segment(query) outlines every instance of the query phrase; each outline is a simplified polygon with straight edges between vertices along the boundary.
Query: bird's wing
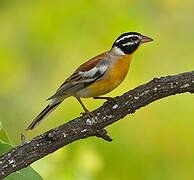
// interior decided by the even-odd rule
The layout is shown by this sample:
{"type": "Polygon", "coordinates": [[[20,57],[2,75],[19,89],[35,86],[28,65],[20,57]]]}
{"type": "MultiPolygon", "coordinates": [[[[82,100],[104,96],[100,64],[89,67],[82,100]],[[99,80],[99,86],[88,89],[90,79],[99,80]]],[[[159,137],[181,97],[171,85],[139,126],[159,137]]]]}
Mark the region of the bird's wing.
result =
{"type": "Polygon", "coordinates": [[[47,99],[49,100],[55,98],[59,96],[70,95],[72,95],[79,90],[80,90],[91,84],[93,82],[97,80],[102,77],[108,68],[110,63],[110,62],[107,58],[108,52],[106,52],[102,54],[93,58],[88,61],[80,66],[69,78],[65,80],[65,81],[58,89],[54,95],[47,99]]]}

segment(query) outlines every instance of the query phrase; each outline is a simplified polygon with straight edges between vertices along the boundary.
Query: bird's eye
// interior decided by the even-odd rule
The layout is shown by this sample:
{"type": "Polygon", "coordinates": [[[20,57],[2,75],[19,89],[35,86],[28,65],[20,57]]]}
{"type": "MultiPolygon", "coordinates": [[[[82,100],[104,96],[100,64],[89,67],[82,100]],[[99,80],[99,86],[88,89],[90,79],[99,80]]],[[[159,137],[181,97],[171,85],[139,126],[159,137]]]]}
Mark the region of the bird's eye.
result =
{"type": "Polygon", "coordinates": [[[130,38],[132,39],[130,40],[135,41],[139,39],[135,36],[130,38]]]}

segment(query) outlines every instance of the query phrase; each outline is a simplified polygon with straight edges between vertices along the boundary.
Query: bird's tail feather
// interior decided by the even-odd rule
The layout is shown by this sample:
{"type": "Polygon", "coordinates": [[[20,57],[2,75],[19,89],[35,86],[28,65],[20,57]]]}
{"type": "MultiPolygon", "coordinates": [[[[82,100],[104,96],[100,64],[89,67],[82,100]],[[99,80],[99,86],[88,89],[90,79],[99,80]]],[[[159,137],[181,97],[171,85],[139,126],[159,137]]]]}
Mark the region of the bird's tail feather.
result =
{"type": "Polygon", "coordinates": [[[51,103],[38,115],[26,129],[26,130],[30,130],[34,129],[37,125],[39,125],[40,122],[45,118],[53,111],[58,107],[63,100],[59,101],[56,102],[55,98],[52,102],[51,100],[51,103]]]}

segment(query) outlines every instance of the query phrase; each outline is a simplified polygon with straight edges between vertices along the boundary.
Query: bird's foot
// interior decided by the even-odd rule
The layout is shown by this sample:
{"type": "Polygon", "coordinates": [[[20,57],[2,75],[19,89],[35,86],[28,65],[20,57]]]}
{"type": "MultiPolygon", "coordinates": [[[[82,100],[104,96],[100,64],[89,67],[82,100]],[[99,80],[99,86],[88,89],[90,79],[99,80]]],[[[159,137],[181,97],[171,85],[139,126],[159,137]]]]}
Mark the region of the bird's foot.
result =
{"type": "Polygon", "coordinates": [[[79,113],[82,115],[87,115],[90,119],[94,118],[95,120],[95,115],[91,112],[87,110],[87,111],[79,113]]]}

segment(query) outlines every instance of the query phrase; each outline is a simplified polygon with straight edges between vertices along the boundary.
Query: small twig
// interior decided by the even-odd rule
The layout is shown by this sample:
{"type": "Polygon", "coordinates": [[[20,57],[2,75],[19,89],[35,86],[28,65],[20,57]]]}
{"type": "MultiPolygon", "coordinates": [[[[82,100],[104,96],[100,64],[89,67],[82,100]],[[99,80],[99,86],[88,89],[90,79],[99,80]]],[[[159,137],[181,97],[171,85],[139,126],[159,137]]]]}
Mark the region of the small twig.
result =
{"type": "Polygon", "coordinates": [[[107,130],[103,129],[99,130],[98,130],[96,134],[96,136],[101,138],[109,142],[113,141],[112,140],[112,139],[108,134],[107,130]]]}
{"type": "Polygon", "coordinates": [[[21,132],[21,144],[24,145],[25,143],[25,137],[21,132]]]}

